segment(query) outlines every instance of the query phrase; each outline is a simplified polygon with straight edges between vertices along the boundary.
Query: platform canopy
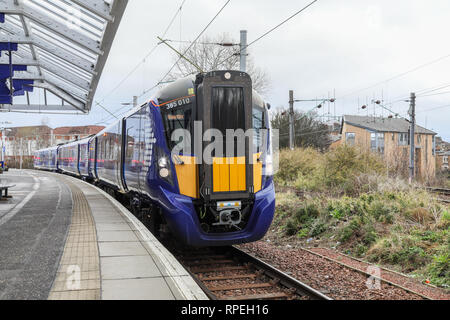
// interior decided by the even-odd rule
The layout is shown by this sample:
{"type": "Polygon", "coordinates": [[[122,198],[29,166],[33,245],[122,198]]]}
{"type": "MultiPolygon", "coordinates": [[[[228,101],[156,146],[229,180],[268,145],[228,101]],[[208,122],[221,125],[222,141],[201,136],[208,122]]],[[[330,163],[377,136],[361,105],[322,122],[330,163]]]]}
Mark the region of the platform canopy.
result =
{"type": "Polygon", "coordinates": [[[88,113],[91,109],[96,90],[118,28],[129,0],[0,0],[0,111],[23,111],[51,113],[62,112],[78,112],[88,113]]]}

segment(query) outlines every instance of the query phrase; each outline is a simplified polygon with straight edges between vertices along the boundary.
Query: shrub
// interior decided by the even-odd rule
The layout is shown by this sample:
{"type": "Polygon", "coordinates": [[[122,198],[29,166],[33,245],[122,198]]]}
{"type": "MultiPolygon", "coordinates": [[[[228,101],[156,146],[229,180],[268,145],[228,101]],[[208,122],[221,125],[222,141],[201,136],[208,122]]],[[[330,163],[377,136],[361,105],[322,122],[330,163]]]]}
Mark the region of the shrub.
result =
{"type": "Polygon", "coordinates": [[[427,268],[427,272],[430,276],[430,283],[440,286],[444,286],[450,288],[450,252],[445,252],[434,257],[432,262],[427,268]]]}
{"type": "Polygon", "coordinates": [[[395,237],[385,238],[378,241],[368,252],[369,260],[375,262],[401,266],[403,271],[408,272],[419,269],[426,265],[431,259],[422,246],[422,244],[411,236],[405,236],[395,237]]]}
{"type": "Polygon", "coordinates": [[[298,207],[292,214],[290,218],[287,221],[284,227],[284,231],[286,235],[291,236],[298,234],[300,230],[304,230],[308,229],[309,234],[309,228],[312,224],[315,219],[318,218],[320,213],[317,206],[314,204],[309,204],[307,203],[302,206],[298,207]]]}
{"type": "Polygon", "coordinates": [[[286,149],[280,151],[279,160],[279,170],[275,177],[275,182],[281,185],[292,185],[297,179],[301,175],[308,176],[319,167],[322,156],[319,152],[311,148],[307,149],[297,149],[293,151],[286,149]]]}
{"type": "Polygon", "coordinates": [[[392,212],[393,214],[396,210],[391,208],[387,205],[385,201],[380,200],[376,200],[369,205],[367,210],[369,214],[373,216],[377,221],[391,224],[393,221],[393,217],[392,212]]]}
{"type": "Polygon", "coordinates": [[[383,172],[384,164],[381,158],[377,155],[373,153],[361,151],[354,147],[343,144],[331,152],[326,154],[324,164],[326,169],[325,180],[327,186],[332,187],[338,187],[345,186],[346,192],[352,194],[355,180],[355,178],[361,174],[365,174],[383,172]]]}

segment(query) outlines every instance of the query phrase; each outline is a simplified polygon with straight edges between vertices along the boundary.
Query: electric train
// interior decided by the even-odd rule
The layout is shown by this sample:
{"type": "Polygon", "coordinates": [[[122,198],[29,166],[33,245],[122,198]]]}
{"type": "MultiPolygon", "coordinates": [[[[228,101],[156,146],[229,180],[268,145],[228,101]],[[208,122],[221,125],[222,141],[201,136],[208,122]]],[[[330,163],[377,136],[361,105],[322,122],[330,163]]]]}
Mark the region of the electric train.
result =
{"type": "Polygon", "coordinates": [[[129,205],[135,215],[139,218],[154,232],[165,228],[180,241],[192,246],[222,246],[252,242],[261,239],[267,232],[272,222],[275,209],[275,194],[272,169],[271,131],[268,113],[270,106],[252,89],[252,80],[248,74],[236,71],[215,71],[178,80],[162,89],[147,103],[132,110],[126,115],[96,135],[77,141],[38,151],[35,155],[35,169],[54,171],[75,176],[99,185],[129,205]],[[245,132],[244,138],[221,139],[220,134],[226,138],[230,132],[245,132]]]}

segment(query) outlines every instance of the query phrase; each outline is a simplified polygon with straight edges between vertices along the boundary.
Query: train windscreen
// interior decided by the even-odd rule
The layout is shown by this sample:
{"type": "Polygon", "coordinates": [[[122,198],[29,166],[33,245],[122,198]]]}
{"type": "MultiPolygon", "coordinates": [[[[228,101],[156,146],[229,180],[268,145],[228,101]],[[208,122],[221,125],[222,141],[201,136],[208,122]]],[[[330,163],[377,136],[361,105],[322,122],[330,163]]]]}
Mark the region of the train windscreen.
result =
{"type": "Polygon", "coordinates": [[[168,144],[169,149],[172,150],[176,146],[180,144],[185,144],[183,150],[191,150],[191,141],[190,137],[182,135],[176,135],[173,137],[174,132],[179,129],[186,130],[191,134],[193,133],[193,120],[192,109],[191,105],[180,108],[163,111],[163,117],[166,137],[168,144]]]}
{"type": "MultiPolygon", "coordinates": [[[[245,132],[245,117],[244,94],[243,88],[237,87],[213,87],[212,110],[212,128],[217,129],[221,132],[224,138],[224,142],[223,151],[230,155],[231,150],[227,150],[227,142],[225,138],[227,133],[227,129],[237,130],[241,129],[245,132]]],[[[237,140],[234,143],[234,156],[243,156],[243,154],[238,154],[237,140]]]]}

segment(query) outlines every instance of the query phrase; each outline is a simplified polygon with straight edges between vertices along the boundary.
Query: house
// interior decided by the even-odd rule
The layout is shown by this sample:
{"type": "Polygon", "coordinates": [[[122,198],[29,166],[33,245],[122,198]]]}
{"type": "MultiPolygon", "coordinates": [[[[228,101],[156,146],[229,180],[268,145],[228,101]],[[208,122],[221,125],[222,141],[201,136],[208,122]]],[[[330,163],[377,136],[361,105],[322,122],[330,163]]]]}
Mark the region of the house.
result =
{"type": "Polygon", "coordinates": [[[445,141],[440,137],[436,137],[436,150],[437,152],[444,151],[442,152],[449,151],[450,151],[450,143],[445,141]]]}
{"type": "Polygon", "coordinates": [[[9,167],[15,168],[20,167],[20,163],[21,161],[24,168],[30,168],[33,161],[34,150],[47,147],[50,143],[52,129],[45,125],[39,126],[32,126],[8,128],[5,132],[5,137],[3,137],[2,141],[5,159],[9,167]]]}
{"type": "Polygon", "coordinates": [[[450,170],[449,169],[449,165],[450,151],[438,151],[436,154],[437,157],[436,162],[436,166],[437,170],[446,171],[450,170]]]}
{"type": "MultiPolygon", "coordinates": [[[[410,140],[409,136],[410,122],[403,118],[387,118],[377,117],[345,115],[342,121],[341,135],[342,135],[341,143],[358,146],[363,149],[376,152],[383,156],[389,167],[395,170],[407,173],[409,169],[410,146],[410,140]]],[[[424,178],[434,177],[436,173],[436,133],[420,126],[416,125],[415,130],[415,164],[416,176],[424,178]]]]}
{"type": "Polygon", "coordinates": [[[106,127],[102,126],[74,126],[72,127],[63,127],[55,128],[53,132],[54,138],[54,144],[61,144],[82,139],[91,135],[96,134],[101,131],[106,127]]]}

